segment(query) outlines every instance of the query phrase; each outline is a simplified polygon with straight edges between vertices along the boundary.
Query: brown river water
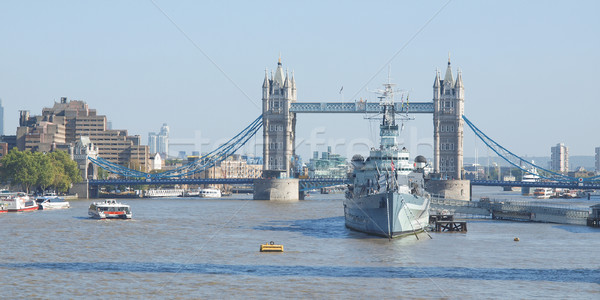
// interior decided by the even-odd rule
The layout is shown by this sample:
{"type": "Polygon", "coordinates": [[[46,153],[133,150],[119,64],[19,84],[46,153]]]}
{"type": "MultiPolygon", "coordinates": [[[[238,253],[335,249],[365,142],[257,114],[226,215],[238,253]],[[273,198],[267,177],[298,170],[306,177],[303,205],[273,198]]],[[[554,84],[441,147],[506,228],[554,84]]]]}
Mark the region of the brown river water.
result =
{"type": "Polygon", "coordinates": [[[1,298],[13,299],[30,298],[64,299],[69,298],[156,298],[181,299],[282,297],[287,298],[347,298],[496,299],[549,298],[600,299],[600,229],[569,225],[499,221],[487,219],[468,219],[468,233],[432,233],[389,240],[351,231],[344,226],[342,195],[315,195],[297,203],[277,203],[266,201],[254,201],[247,195],[210,200],[195,198],[146,199],[125,199],[119,200],[132,206],[133,220],[96,220],[88,218],[87,209],[91,200],[71,201],[71,209],[0,214],[0,268],[1,298]],[[284,253],[259,253],[259,245],[271,241],[285,246],[284,253]]]}

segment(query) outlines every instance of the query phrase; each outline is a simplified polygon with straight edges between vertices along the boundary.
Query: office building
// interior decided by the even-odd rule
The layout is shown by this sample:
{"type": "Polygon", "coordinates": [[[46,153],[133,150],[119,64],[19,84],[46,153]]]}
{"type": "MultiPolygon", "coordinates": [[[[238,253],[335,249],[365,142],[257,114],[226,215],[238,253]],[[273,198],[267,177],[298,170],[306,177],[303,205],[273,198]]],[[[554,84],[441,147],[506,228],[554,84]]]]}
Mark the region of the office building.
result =
{"type": "Polygon", "coordinates": [[[113,130],[107,129],[107,118],[103,115],[98,115],[95,109],[91,109],[83,100],[68,100],[64,97],[51,108],[43,108],[42,115],[31,116],[29,111],[21,111],[19,125],[17,129],[16,144],[20,150],[28,149],[34,151],[52,151],[56,149],[68,149],[75,144],[80,137],[89,137],[90,141],[97,146],[99,156],[113,163],[128,167],[133,167],[146,173],[149,169],[149,156],[148,147],[141,144],[140,135],[132,136],[128,135],[127,130],[113,130]]]}
{"type": "Polygon", "coordinates": [[[569,165],[568,148],[562,143],[558,143],[555,147],[551,147],[551,170],[558,172],[569,172],[569,165]]]}

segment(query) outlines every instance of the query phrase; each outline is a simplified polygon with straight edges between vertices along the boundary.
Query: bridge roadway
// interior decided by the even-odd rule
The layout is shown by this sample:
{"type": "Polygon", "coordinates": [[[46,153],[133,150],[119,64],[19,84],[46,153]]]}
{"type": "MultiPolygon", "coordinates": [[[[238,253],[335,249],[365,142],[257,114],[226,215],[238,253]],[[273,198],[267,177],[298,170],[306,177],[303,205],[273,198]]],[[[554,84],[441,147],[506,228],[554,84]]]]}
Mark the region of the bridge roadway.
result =
{"type": "MultiPolygon", "coordinates": [[[[123,179],[101,180],[89,180],[88,183],[91,186],[116,185],[164,185],[187,184],[231,184],[248,185],[254,183],[255,178],[222,178],[218,179],[198,178],[187,178],[183,179],[123,179]]],[[[329,178],[324,178],[320,179],[299,179],[299,190],[303,191],[321,188],[324,187],[349,184],[349,180],[345,179],[329,178]]]]}
{"type": "MultiPolygon", "coordinates": [[[[291,103],[290,112],[297,113],[381,113],[381,106],[379,102],[374,102],[360,101],[358,102],[297,102],[291,103]]],[[[411,102],[407,103],[399,102],[395,102],[395,109],[396,113],[409,113],[413,114],[417,113],[432,114],[434,110],[433,102],[411,102]]]]}

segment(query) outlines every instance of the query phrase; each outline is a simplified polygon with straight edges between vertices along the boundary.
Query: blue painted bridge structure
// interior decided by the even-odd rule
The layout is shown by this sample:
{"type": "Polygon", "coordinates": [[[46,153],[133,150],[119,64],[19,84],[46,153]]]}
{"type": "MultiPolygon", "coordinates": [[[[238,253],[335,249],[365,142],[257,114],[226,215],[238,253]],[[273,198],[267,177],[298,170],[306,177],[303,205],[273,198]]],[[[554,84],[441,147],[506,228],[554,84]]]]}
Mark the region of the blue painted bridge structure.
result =
{"type": "MultiPolygon", "coordinates": [[[[206,178],[189,178],[175,179],[163,178],[161,179],[122,179],[100,180],[89,180],[88,183],[91,186],[130,185],[165,185],[188,184],[198,185],[203,184],[211,184],[215,185],[220,184],[249,185],[253,184],[255,179],[251,178],[229,178],[225,179],[221,178],[216,179],[206,178]]],[[[331,186],[344,185],[351,183],[348,179],[326,178],[321,178],[319,179],[299,179],[299,191],[307,191],[331,186]]]]}

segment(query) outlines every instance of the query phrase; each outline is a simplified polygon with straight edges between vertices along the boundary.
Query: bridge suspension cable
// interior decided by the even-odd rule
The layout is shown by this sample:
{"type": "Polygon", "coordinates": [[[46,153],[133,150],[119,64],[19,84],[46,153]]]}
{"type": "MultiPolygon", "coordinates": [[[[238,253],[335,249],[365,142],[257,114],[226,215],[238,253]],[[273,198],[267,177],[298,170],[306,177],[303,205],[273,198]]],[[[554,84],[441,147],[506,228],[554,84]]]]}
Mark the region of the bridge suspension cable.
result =
{"type": "Polygon", "coordinates": [[[262,115],[261,115],[235,136],[214,150],[202,156],[196,160],[178,168],[164,172],[152,174],[132,169],[118,165],[100,157],[88,157],[92,163],[113,173],[126,177],[142,177],[148,179],[180,178],[201,172],[224,160],[246,144],[258,131],[262,126],[262,115]]]}
{"type": "Polygon", "coordinates": [[[464,114],[462,117],[465,122],[471,129],[479,139],[480,139],[499,156],[515,167],[527,173],[534,174],[530,171],[533,168],[544,171],[534,175],[540,176],[542,178],[550,180],[566,182],[573,182],[577,181],[579,182],[594,181],[600,179],[600,176],[589,177],[585,178],[578,178],[572,177],[549,170],[539,166],[520,157],[499,144],[491,138],[489,137],[473,124],[464,114]]]}

